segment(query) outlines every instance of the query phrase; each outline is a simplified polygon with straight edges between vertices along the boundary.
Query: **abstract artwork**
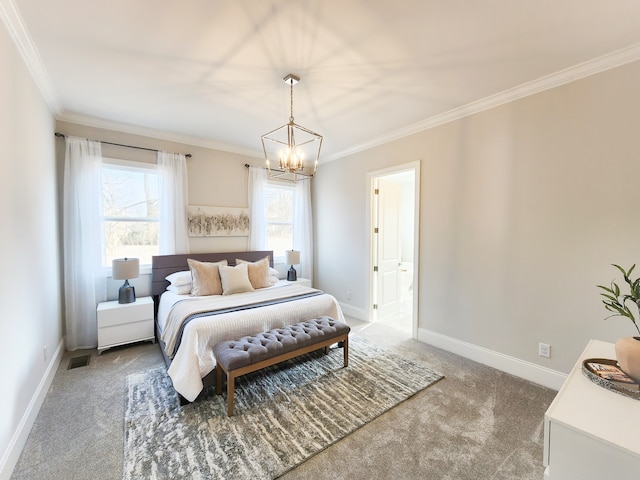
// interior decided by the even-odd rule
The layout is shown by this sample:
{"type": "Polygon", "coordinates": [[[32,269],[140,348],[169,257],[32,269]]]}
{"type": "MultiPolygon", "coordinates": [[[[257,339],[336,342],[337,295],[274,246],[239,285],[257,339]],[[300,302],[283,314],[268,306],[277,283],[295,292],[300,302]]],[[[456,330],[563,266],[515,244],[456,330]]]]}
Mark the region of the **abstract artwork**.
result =
{"type": "Polygon", "coordinates": [[[219,236],[249,236],[249,208],[214,207],[189,205],[188,210],[188,229],[190,237],[219,236]]]}

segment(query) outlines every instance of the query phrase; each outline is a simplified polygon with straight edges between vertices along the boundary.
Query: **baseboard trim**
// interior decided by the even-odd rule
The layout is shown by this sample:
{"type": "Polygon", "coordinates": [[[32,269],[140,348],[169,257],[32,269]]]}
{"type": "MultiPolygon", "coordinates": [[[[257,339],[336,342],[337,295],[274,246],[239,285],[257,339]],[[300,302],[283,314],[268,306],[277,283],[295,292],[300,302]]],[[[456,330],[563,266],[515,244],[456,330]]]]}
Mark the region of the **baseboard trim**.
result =
{"type": "Polygon", "coordinates": [[[0,461],[0,480],[9,480],[17,463],[41,407],[46,397],[48,391],[62,358],[64,351],[64,339],[61,339],[51,359],[48,364],[44,374],[29,404],[0,461]]]}
{"type": "Polygon", "coordinates": [[[345,304],[341,302],[338,302],[344,314],[355,318],[359,320],[365,321],[369,321],[368,313],[363,309],[354,306],[349,304],[345,304]]]}
{"type": "Polygon", "coordinates": [[[559,390],[568,376],[557,371],[497,352],[425,329],[418,328],[418,340],[431,345],[519,377],[555,390],[559,390]]]}

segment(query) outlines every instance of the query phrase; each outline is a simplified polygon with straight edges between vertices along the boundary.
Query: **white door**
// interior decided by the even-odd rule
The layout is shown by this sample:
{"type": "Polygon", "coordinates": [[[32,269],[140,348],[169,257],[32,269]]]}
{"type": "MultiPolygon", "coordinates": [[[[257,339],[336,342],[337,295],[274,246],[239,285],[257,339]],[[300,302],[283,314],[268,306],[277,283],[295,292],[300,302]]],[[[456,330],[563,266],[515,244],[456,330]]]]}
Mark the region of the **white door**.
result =
{"type": "Polygon", "coordinates": [[[377,181],[377,193],[374,197],[377,201],[377,231],[376,235],[377,239],[376,265],[377,269],[377,319],[383,319],[398,310],[400,298],[400,267],[402,258],[401,227],[399,214],[402,202],[402,194],[400,186],[395,182],[379,177],[377,181]]]}
{"type": "Polygon", "coordinates": [[[372,300],[370,314],[371,321],[383,323],[416,338],[418,327],[418,300],[417,296],[419,276],[419,255],[417,237],[419,217],[419,182],[415,182],[419,175],[419,161],[397,167],[371,173],[371,249],[370,292],[372,300]]]}

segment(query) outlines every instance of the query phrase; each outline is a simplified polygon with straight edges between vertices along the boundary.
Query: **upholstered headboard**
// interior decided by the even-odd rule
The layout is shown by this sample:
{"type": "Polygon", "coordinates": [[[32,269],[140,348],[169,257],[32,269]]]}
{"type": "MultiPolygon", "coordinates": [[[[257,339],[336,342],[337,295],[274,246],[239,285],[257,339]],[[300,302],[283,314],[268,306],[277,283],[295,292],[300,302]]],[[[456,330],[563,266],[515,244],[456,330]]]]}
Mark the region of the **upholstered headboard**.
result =
{"type": "Polygon", "coordinates": [[[152,264],[151,295],[156,296],[162,294],[170,283],[164,278],[174,272],[190,270],[187,263],[187,258],[205,262],[214,262],[226,259],[229,265],[235,265],[237,259],[241,259],[249,261],[257,261],[269,255],[270,260],[270,264],[273,268],[273,251],[247,251],[243,252],[200,253],[186,254],[181,254],[154,256],[152,258],[152,264]]]}

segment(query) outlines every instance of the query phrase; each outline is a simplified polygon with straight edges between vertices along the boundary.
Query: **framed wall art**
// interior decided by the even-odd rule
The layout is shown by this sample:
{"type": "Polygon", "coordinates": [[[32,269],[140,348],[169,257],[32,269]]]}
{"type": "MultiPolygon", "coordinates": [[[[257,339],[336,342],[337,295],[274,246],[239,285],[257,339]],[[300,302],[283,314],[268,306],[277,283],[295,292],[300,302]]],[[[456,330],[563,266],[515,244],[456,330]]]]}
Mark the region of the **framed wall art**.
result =
{"type": "Polygon", "coordinates": [[[217,207],[189,205],[188,210],[188,233],[190,237],[229,236],[249,236],[249,208],[217,207]]]}

